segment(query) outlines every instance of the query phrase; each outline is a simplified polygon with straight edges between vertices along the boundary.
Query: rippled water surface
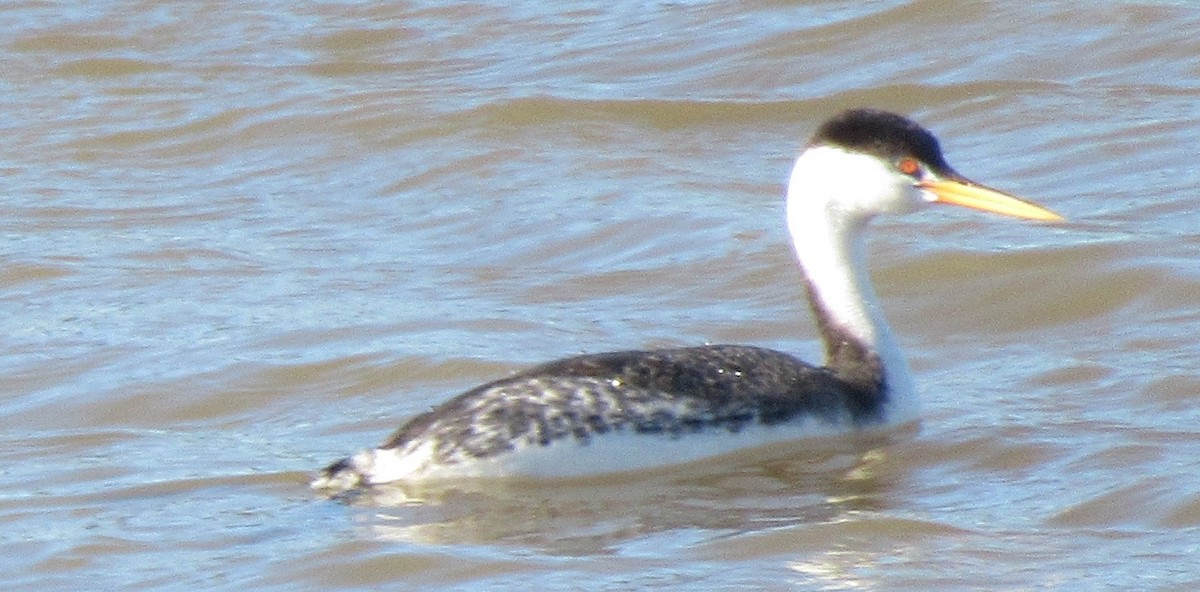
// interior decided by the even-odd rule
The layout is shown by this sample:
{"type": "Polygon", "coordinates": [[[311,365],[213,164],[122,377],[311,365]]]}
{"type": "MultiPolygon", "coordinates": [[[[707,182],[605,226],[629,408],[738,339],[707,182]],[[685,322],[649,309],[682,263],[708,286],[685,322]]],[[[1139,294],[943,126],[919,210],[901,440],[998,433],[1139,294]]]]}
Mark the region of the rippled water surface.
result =
{"type": "Polygon", "coordinates": [[[1188,2],[927,2],[354,2],[304,3],[10,2],[1,7],[0,178],[0,585],[4,590],[631,589],[700,590],[1195,589],[1200,583],[1200,169],[1200,8],[1188,2]],[[536,362],[581,352],[719,342],[749,343],[820,356],[782,223],[782,186],[792,158],[820,119],[859,104],[907,112],[939,133],[952,164],[976,179],[1038,200],[1072,220],[1053,227],[943,209],[878,223],[870,243],[875,280],[923,391],[922,431],[857,454],[787,454],[631,477],[457,489],[335,503],[306,489],[312,471],[351,450],[381,441],[398,423],[465,388],[536,362]]]}

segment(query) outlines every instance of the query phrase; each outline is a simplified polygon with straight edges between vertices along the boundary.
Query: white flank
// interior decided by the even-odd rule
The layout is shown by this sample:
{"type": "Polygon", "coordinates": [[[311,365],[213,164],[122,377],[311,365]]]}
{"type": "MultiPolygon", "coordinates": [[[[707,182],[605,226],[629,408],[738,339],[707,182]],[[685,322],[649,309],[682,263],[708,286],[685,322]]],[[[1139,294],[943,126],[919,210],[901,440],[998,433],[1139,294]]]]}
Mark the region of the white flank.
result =
{"type": "MultiPolygon", "coordinates": [[[[816,448],[816,441],[825,437],[844,437],[850,429],[843,423],[830,423],[810,418],[804,421],[770,426],[751,424],[736,432],[714,427],[699,432],[677,436],[661,434],[637,434],[626,430],[593,436],[586,444],[569,438],[547,445],[526,445],[510,452],[487,458],[461,458],[450,464],[435,460],[429,443],[411,447],[364,450],[351,458],[357,475],[336,475],[314,481],[313,488],[341,490],[360,485],[356,481],[361,477],[363,485],[378,485],[396,482],[412,483],[475,478],[570,478],[640,471],[690,463],[755,448],[812,439],[816,448]]],[[[864,435],[895,427],[891,425],[880,425],[868,430],[853,430],[864,435]]]]}
{"type": "MultiPolygon", "coordinates": [[[[806,150],[796,161],[788,188],[787,221],[797,255],[829,321],[873,349],[880,357],[886,373],[888,401],[882,424],[872,424],[870,431],[878,431],[913,422],[918,416],[918,402],[908,366],[879,306],[865,266],[863,234],[871,218],[880,212],[905,213],[925,205],[929,199],[912,181],[876,157],[820,145],[806,150]]],[[[845,436],[862,430],[850,422],[809,418],[768,426],[751,422],[734,432],[717,427],[680,435],[636,433],[628,429],[593,435],[585,444],[569,437],[545,446],[514,441],[515,449],[483,458],[460,454],[447,459],[436,453],[434,440],[418,440],[398,448],[364,450],[349,459],[349,466],[313,481],[314,488],[342,490],[364,485],[466,478],[507,477],[566,478],[643,470],[692,462],[753,448],[812,438],[845,436]]],[[[543,392],[550,400],[563,397],[548,384],[543,392]]],[[[492,398],[480,398],[478,405],[496,404],[492,398]]]]}

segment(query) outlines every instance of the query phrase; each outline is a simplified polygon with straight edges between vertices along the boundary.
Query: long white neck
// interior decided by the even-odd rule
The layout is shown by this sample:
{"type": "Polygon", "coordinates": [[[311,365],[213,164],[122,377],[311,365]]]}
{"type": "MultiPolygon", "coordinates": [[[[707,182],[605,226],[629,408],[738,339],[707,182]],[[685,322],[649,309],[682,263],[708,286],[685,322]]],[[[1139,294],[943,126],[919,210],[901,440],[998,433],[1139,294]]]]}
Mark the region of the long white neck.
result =
{"type": "Polygon", "coordinates": [[[886,421],[890,423],[916,419],[918,412],[916,393],[907,363],[880,307],[865,265],[864,231],[872,215],[855,204],[861,202],[864,188],[881,187],[880,180],[862,179],[864,169],[844,152],[834,149],[815,148],[808,151],[797,160],[788,189],[787,220],[795,251],[806,278],[810,301],[826,346],[826,363],[834,373],[850,381],[881,380],[886,391],[886,421]],[[839,173],[839,166],[850,169],[839,173]]]}

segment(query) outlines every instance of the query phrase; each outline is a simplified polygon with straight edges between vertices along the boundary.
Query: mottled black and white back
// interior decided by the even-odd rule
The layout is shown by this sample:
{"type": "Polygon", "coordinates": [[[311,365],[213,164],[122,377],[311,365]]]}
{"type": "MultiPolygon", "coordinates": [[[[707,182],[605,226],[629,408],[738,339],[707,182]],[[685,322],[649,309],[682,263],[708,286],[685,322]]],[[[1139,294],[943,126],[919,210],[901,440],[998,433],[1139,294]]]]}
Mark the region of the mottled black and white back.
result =
{"type": "Polygon", "coordinates": [[[381,446],[332,464],[314,483],[315,487],[339,490],[400,480],[509,476],[562,477],[650,468],[695,460],[748,447],[838,431],[879,420],[884,390],[855,388],[824,368],[814,367],[781,352],[756,347],[715,345],[681,349],[617,352],[582,356],[556,361],[473,389],[408,422],[381,446]]]}
{"type": "Polygon", "coordinates": [[[385,444],[330,465],[314,482],[313,487],[340,490],[383,483],[461,477],[522,476],[542,477],[592,475],[682,463],[769,444],[821,435],[843,434],[915,422],[919,413],[916,391],[905,360],[878,303],[865,268],[864,232],[875,215],[908,213],[938,202],[1053,223],[1063,219],[1047,209],[975,183],[956,172],[945,160],[934,135],[905,117],[877,110],[857,109],[842,113],[821,125],[794,164],[787,191],[787,223],[811,307],[826,350],[825,366],[815,368],[781,352],[754,347],[726,345],[588,355],[552,362],[468,391],[404,425],[385,444]]]}

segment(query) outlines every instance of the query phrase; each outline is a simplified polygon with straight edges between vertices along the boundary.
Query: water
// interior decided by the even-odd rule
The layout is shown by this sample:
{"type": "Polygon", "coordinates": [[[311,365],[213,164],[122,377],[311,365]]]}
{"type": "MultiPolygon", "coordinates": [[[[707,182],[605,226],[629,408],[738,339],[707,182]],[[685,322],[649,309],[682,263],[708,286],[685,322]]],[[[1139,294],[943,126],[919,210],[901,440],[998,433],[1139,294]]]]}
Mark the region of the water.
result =
{"type": "Polygon", "coordinates": [[[5,589],[731,589],[1194,589],[1200,580],[1200,372],[1200,275],[1194,139],[1200,134],[1200,11],[1186,2],[960,3],[933,1],[861,3],[289,3],[15,2],[0,9],[5,67],[0,75],[0,174],[5,206],[0,228],[0,585],[5,589]],[[1069,226],[1051,227],[943,209],[879,223],[870,245],[877,287],[913,364],[925,406],[922,432],[856,455],[797,454],[617,479],[416,493],[420,501],[371,498],[344,505],[313,496],[304,485],[312,471],[347,452],[380,441],[403,420],[470,386],[536,362],[581,352],[719,342],[748,343],[820,355],[782,225],[782,184],[792,157],[824,116],[860,104],[907,112],[939,133],[952,163],[977,180],[1035,199],[1071,218],[1069,226]]]}

